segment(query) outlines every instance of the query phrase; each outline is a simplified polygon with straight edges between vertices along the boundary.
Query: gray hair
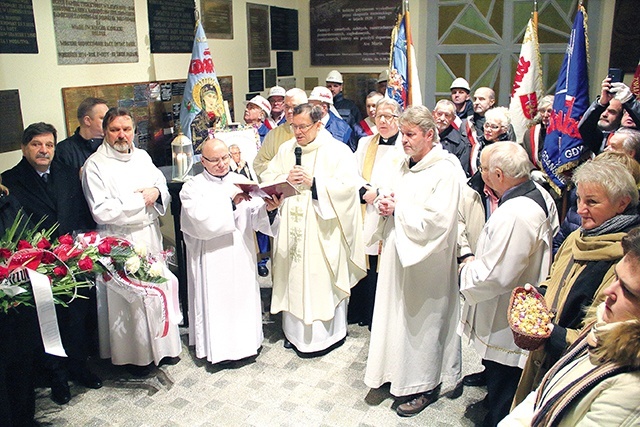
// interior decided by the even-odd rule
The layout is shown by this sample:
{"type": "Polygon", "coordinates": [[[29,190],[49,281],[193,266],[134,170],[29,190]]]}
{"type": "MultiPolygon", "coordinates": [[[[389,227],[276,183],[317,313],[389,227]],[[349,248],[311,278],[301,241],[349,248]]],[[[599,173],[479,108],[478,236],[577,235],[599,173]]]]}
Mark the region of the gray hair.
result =
{"type": "Polygon", "coordinates": [[[309,115],[313,123],[316,123],[322,119],[323,115],[323,111],[322,107],[313,105],[308,103],[304,103],[306,104],[301,104],[295,107],[293,111],[293,116],[297,116],[297,115],[305,113],[309,115]]]}
{"type": "Polygon", "coordinates": [[[366,97],[367,100],[371,98],[379,96],[384,98],[384,95],[377,91],[370,91],[366,97]]]}
{"type": "Polygon", "coordinates": [[[610,201],[615,203],[625,196],[630,197],[630,206],[634,207],[638,205],[638,190],[631,174],[627,168],[619,162],[612,160],[601,159],[589,161],[578,167],[574,173],[572,180],[576,186],[583,183],[596,184],[602,187],[610,201]]]}
{"type": "Polygon", "coordinates": [[[436,104],[434,108],[434,110],[443,110],[443,112],[446,108],[450,114],[455,115],[456,113],[456,107],[454,103],[448,99],[440,99],[436,104]]]}
{"type": "Polygon", "coordinates": [[[514,179],[525,178],[530,179],[531,164],[528,155],[523,147],[515,142],[507,141],[498,141],[485,147],[483,151],[489,159],[488,169],[491,170],[498,168],[507,176],[514,179]]]}
{"type": "Polygon", "coordinates": [[[400,116],[402,113],[402,109],[398,102],[393,99],[384,97],[383,98],[379,100],[376,104],[376,111],[380,108],[385,106],[389,106],[393,107],[393,112],[396,116],[400,116]]]}
{"type": "Polygon", "coordinates": [[[625,137],[623,141],[623,149],[627,154],[631,155],[632,151],[634,154],[633,158],[640,163],[640,131],[635,129],[629,128],[621,127],[614,133],[624,135],[625,137]]]}
{"type": "Polygon", "coordinates": [[[434,134],[433,141],[434,144],[439,142],[439,138],[437,128],[434,120],[432,114],[426,106],[410,106],[399,116],[399,126],[417,126],[425,133],[432,129],[434,134]]]}
{"type": "Polygon", "coordinates": [[[486,111],[485,116],[486,122],[490,121],[498,123],[506,128],[508,128],[511,123],[510,115],[509,110],[505,107],[495,107],[486,111]]]}

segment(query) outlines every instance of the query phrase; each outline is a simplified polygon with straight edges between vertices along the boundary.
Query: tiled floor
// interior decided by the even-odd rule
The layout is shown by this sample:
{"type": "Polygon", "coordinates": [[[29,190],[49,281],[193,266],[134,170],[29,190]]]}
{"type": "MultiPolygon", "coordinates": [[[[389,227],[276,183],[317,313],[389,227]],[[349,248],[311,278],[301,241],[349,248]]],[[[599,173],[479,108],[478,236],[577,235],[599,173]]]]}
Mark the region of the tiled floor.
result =
{"type": "MultiPolygon", "coordinates": [[[[350,325],[348,338],[342,346],[319,358],[305,359],[298,357],[293,350],[284,349],[279,316],[269,317],[264,324],[265,338],[262,350],[255,360],[234,363],[224,366],[212,365],[195,358],[193,351],[186,346],[186,330],[182,330],[185,347],[178,363],[159,367],[146,379],[137,379],[106,361],[96,361],[94,366],[105,382],[100,390],[90,390],[73,384],[71,403],[60,407],[50,400],[48,389],[38,389],[37,419],[42,425],[59,426],[360,426],[474,426],[484,415],[481,402],[486,391],[481,388],[467,388],[456,398],[450,392],[452,385],[442,387],[446,394],[420,414],[411,418],[401,418],[396,415],[394,401],[387,388],[371,391],[363,382],[370,332],[364,327],[350,325]]],[[[480,368],[478,357],[470,347],[463,345],[463,374],[474,372],[480,368]]]]}

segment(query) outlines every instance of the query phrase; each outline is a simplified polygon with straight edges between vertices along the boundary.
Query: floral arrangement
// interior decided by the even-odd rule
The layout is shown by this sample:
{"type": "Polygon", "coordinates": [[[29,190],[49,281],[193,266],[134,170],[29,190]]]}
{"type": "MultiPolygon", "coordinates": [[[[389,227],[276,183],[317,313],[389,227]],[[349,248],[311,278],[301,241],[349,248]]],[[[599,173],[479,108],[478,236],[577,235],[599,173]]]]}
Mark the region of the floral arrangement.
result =
{"type": "Polygon", "coordinates": [[[0,313],[6,313],[10,310],[21,305],[34,306],[34,296],[28,271],[32,270],[48,277],[54,302],[65,306],[75,298],[83,298],[77,292],[78,288],[94,286],[89,278],[96,274],[117,274],[128,281],[154,283],[165,282],[163,261],[150,256],[143,246],[136,247],[125,239],[114,237],[101,237],[95,232],[80,234],[75,239],[69,234],[63,235],[54,240],[50,239],[58,225],[46,230],[41,230],[42,221],[29,228],[29,219],[20,211],[11,227],[6,230],[4,235],[0,240],[0,313]]]}

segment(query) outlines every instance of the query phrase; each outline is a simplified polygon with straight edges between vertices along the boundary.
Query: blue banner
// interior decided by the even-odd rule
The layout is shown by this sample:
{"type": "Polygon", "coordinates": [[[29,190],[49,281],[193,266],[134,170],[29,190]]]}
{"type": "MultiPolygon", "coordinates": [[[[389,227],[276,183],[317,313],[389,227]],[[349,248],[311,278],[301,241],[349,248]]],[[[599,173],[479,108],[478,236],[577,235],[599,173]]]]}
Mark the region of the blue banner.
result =
{"type": "Polygon", "coordinates": [[[569,172],[580,162],[584,148],[582,139],[578,130],[578,124],[582,116],[589,106],[587,60],[586,44],[587,44],[585,25],[586,13],[583,7],[579,6],[572,29],[569,42],[557,82],[552,114],[548,128],[541,159],[544,169],[557,191],[565,188],[569,179],[569,172]]]}
{"type": "Polygon", "coordinates": [[[398,102],[403,110],[407,105],[409,86],[408,54],[407,47],[406,13],[395,28],[392,34],[392,62],[387,85],[387,96],[392,99],[398,102]]]}

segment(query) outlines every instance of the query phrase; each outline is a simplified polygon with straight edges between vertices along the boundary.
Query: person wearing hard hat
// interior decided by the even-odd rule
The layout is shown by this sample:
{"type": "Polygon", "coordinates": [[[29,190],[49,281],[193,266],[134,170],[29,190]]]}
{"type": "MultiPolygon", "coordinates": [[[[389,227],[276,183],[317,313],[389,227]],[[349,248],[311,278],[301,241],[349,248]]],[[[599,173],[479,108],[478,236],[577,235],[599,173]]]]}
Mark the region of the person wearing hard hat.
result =
{"type": "Polygon", "coordinates": [[[467,118],[468,116],[473,115],[473,103],[470,98],[470,87],[468,82],[464,78],[458,77],[452,83],[450,87],[451,95],[451,101],[455,104],[457,116],[461,119],[467,118]]]}
{"type": "Polygon", "coordinates": [[[286,122],[284,105],[286,93],[286,90],[280,86],[274,86],[269,91],[267,99],[271,105],[271,113],[264,122],[265,126],[270,130],[286,122]]]}
{"type": "Polygon", "coordinates": [[[323,113],[321,120],[326,130],[336,139],[343,142],[349,146],[353,152],[355,151],[357,142],[352,135],[353,134],[352,129],[345,120],[334,114],[331,110],[331,106],[333,106],[334,98],[331,91],[327,87],[317,86],[312,91],[308,99],[309,103],[313,105],[318,105],[322,107],[323,113]]]}
{"type": "Polygon", "coordinates": [[[263,124],[271,112],[271,105],[269,101],[258,94],[249,100],[244,102],[246,107],[244,115],[245,124],[254,126],[257,130],[260,137],[261,143],[269,130],[269,128],[263,124]]]}
{"type": "Polygon", "coordinates": [[[387,88],[387,83],[389,75],[389,73],[388,69],[384,69],[379,75],[377,81],[377,91],[383,95],[384,96],[386,96],[387,88]]]}
{"type": "Polygon", "coordinates": [[[326,78],[326,86],[330,91],[333,96],[333,105],[340,115],[347,123],[351,128],[362,119],[361,112],[353,101],[345,98],[342,92],[343,90],[343,79],[341,73],[336,70],[331,70],[326,78]]]}

